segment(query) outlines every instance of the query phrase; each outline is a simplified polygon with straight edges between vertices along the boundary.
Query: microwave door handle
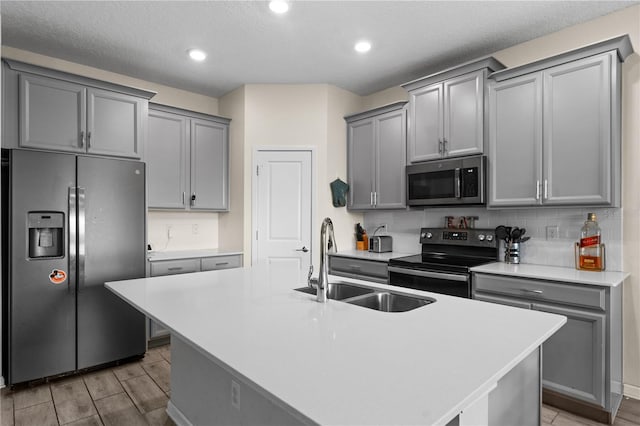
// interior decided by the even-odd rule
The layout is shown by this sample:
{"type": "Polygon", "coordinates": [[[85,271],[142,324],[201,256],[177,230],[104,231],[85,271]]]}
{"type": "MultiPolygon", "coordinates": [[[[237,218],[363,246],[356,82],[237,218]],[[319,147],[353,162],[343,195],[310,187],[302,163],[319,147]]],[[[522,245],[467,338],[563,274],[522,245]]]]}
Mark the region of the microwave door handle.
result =
{"type": "Polygon", "coordinates": [[[455,168],[455,198],[461,198],[461,169],[459,168],[455,168]]]}

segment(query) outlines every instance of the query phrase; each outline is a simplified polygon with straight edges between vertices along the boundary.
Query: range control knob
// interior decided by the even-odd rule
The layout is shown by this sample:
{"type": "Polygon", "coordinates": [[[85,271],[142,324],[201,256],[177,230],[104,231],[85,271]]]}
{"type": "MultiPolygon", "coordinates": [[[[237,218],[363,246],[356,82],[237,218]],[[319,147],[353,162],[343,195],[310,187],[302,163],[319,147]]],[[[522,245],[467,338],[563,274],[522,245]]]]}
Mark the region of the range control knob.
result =
{"type": "Polygon", "coordinates": [[[477,237],[479,241],[484,241],[485,239],[485,235],[483,234],[479,234],[477,237]]]}
{"type": "Polygon", "coordinates": [[[434,235],[430,232],[425,233],[427,234],[423,234],[424,236],[424,238],[429,239],[431,239],[433,236],[434,235]]]}
{"type": "Polygon", "coordinates": [[[493,241],[494,237],[494,236],[490,234],[486,236],[486,241],[490,242],[493,241]]]}
{"type": "Polygon", "coordinates": [[[420,234],[420,238],[424,239],[425,237],[426,239],[426,232],[425,234],[424,232],[420,234]]]}

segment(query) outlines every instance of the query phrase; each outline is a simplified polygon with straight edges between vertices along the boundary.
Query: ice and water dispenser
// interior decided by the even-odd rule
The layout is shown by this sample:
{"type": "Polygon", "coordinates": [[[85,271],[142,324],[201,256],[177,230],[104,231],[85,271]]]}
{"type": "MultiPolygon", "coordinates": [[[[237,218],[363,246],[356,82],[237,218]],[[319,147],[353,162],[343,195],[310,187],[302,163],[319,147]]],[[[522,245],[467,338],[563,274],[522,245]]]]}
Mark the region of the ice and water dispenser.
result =
{"type": "Polygon", "coordinates": [[[29,249],[29,259],[56,257],[64,257],[64,220],[63,213],[59,212],[29,212],[28,217],[29,249]]]}

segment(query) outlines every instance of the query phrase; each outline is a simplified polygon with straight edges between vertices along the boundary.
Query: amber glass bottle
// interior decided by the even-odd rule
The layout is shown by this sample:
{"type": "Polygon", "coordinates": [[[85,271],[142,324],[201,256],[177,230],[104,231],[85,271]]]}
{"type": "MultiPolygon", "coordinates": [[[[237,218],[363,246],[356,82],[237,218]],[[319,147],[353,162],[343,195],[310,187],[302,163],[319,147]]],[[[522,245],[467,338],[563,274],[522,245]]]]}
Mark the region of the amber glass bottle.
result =
{"type": "Polygon", "coordinates": [[[587,220],[581,230],[581,235],[579,247],[579,265],[580,269],[596,271],[600,271],[603,270],[603,262],[601,248],[601,230],[597,222],[597,218],[595,213],[589,213],[587,220]]]}

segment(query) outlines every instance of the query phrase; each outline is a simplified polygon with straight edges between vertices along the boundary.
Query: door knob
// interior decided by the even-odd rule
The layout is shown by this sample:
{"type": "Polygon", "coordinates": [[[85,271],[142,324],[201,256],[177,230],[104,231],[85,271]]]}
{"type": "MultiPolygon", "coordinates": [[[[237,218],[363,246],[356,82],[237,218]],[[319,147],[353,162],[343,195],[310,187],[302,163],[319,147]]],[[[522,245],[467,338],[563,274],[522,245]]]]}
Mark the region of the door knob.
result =
{"type": "Polygon", "coordinates": [[[306,253],[310,250],[308,249],[304,246],[300,249],[296,249],[296,251],[301,251],[305,253],[306,253]]]}

